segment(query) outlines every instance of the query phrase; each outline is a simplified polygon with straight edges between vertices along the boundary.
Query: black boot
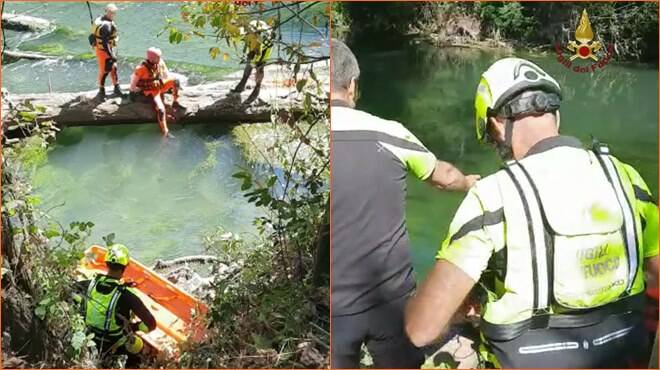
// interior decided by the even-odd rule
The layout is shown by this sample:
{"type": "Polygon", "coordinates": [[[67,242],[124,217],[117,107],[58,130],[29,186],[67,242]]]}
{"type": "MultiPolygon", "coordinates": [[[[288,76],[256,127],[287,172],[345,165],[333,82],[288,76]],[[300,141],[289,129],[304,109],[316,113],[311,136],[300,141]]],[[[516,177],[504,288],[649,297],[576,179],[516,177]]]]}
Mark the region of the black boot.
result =
{"type": "Polygon", "coordinates": [[[124,94],[122,92],[119,84],[115,85],[114,86],[113,94],[120,97],[124,97],[124,94]]]}
{"type": "Polygon", "coordinates": [[[97,97],[100,101],[104,101],[106,100],[106,96],[105,89],[104,87],[100,87],[98,92],[97,97]]]}

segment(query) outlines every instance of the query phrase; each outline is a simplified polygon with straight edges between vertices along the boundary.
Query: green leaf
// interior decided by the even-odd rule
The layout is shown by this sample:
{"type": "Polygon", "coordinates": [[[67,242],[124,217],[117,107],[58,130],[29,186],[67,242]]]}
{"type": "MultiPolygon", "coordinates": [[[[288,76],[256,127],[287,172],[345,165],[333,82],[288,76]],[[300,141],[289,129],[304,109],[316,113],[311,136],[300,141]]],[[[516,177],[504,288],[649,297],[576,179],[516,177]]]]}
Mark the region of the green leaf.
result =
{"type": "Polygon", "coordinates": [[[306,84],[307,83],[307,79],[300,79],[296,84],[296,88],[298,92],[301,92],[306,84]]]}
{"type": "Polygon", "coordinates": [[[249,176],[244,179],[242,184],[241,186],[241,190],[244,191],[250,189],[252,185],[252,180],[251,176],[249,176]]]}
{"type": "Polygon", "coordinates": [[[216,59],[218,54],[219,54],[220,50],[218,47],[211,47],[209,50],[209,55],[210,55],[212,59],[216,59]]]}
{"type": "Polygon", "coordinates": [[[268,349],[272,347],[272,342],[266,338],[258,334],[254,333],[251,334],[253,340],[254,346],[258,349],[268,349]]]}
{"type": "Polygon", "coordinates": [[[48,305],[52,301],[51,298],[47,298],[43,299],[43,300],[39,302],[39,305],[44,306],[48,305]]]}
{"type": "Polygon", "coordinates": [[[42,320],[44,320],[46,315],[46,307],[42,306],[37,306],[39,307],[36,307],[34,312],[36,316],[40,318],[42,320]]]}
{"type": "Polygon", "coordinates": [[[28,112],[22,111],[18,113],[20,115],[22,119],[29,121],[33,121],[36,119],[37,115],[37,113],[33,112],[28,112]]]}
{"type": "Polygon", "coordinates": [[[77,351],[79,351],[83,346],[87,338],[86,337],[84,332],[78,331],[77,330],[72,337],[71,342],[71,346],[77,351]]]}
{"type": "Polygon", "coordinates": [[[102,237],[102,240],[107,244],[105,245],[109,247],[112,246],[114,243],[115,233],[111,233],[107,235],[102,237]]]}

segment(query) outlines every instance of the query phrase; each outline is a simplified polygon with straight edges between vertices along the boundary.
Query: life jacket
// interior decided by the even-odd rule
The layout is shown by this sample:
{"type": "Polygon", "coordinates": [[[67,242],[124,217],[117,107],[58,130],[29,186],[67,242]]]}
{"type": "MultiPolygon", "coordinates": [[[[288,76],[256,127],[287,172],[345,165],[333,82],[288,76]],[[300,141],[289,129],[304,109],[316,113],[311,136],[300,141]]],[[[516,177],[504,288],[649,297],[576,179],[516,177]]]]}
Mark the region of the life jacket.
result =
{"type": "Polygon", "coordinates": [[[110,339],[115,338],[119,338],[123,333],[123,328],[116,314],[118,301],[126,286],[120,283],[115,279],[104,276],[97,276],[90,284],[87,293],[84,306],[85,322],[88,328],[100,338],[110,339]],[[115,285],[108,293],[102,293],[97,290],[98,285],[115,285]]]}
{"type": "Polygon", "coordinates": [[[162,78],[162,71],[160,67],[160,62],[154,65],[145,60],[137,67],[136,72],[140,78],[136,86],[143,91],[153,91],[159,88],[155,85],[155,81],[160,81],[162,78]]]}
{"type": "Polygon", "coordinates": [[[546,367],[539,359],[562,360],[574,356],[585,359],[596,351],[600,357],[606,352],[604,344],[627,335],[632,338],[639,326],[628,321],[640,319],[644,301],[643,250],[640,215],[635,208],[635,190],[621,163],[610,155],[607,147],[598,147],[591,151],[573,147],[558,147],[515,161],[508,162],[504,168],[481,182],[479,193],[487,210],[501,205],[504,214],[506,246],[493,254],[488,266],[497,276],[483,310],[480,327],[483,341],[481,353],[498,367],[546,367]],[[613,315],[626,315],[637,311],[623,319],[612,319],[613,315]],[[603,322],[607,329],[594,329],[595,325],[603,322]],[[596,330],[606,330],[607,335],[598,334],[596,330]]]}
{"type": "Polygon", "coordinates": [[[101,35],[101,28],[109,24],[111,29],[111,33],[108,40],[108,45],[112,48],[116,47],[117,41],[118,40],[117,29],[115,22],[107,19],[103,16],[99,16],[92,22],[91,29],[90,42],[93,42],[92,46],[103,48],[103,38],[101,35]]]}

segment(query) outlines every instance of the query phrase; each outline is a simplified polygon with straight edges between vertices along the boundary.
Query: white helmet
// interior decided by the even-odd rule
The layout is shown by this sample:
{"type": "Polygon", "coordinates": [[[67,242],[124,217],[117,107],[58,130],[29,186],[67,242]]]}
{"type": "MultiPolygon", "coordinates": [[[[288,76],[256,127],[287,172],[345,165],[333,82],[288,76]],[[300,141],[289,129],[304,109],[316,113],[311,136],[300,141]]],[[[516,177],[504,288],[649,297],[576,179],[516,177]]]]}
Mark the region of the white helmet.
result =
{"type": "Polygon", "coordinates": [[[558,110],[561,99],[561,89],[557,81],[535,64],[525,59],[511,57],[498,60],[493,64],[482,74],[475,98],[476,128],[477,141],[484,142],[487,138],[487,132],[486,128],[488,118],[503,114],[507,117],[511,117],[527,112],[548,112],[558,110]],[[545,93],[535,96],[533,100],[525,102],[526,104],[513,107],[505,106],[522,93],[530,90],[541,91],[545,93]]]}
{"type": "Polygon", "coordinates": [[[116,13],[118,11],[118,7],[113,3],[109,3],[111,4],[106,5],[105,10],[107,12],[116,13]]]}

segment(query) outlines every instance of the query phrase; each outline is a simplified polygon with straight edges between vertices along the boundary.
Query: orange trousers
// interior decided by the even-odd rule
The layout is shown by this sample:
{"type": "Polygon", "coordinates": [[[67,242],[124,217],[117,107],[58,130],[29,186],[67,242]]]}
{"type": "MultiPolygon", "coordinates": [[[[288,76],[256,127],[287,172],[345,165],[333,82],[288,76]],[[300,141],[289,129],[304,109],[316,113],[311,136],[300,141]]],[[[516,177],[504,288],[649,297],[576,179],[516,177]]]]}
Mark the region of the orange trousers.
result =
{"type": "Polygon", "coordinates": [[[99,87],[104,87],[106,78],[109,73],[114,86],[118,84],[118,79],[116,63],[113,62],[107,52],[102,49],[98,47],[95,47],[96,56],[98,64],[98,76],[97,80],[99,87]]]}
{"type": "Polygon", "coordinates": [[[154,109],[155,109],[159,126],[163,135],[167,135],[169,131],[167,124],[167,115],[164,100],[164,95],[167,91],[172,90],[173,96],[173,101],[176,102],[178,98],[178,88],[175,79],[164,79],[162,85],[158,89],[150,90],[144,90],[143,94],[149,97],[153,97],[154,109]]]}

